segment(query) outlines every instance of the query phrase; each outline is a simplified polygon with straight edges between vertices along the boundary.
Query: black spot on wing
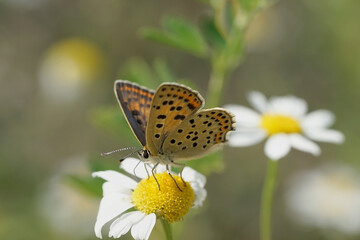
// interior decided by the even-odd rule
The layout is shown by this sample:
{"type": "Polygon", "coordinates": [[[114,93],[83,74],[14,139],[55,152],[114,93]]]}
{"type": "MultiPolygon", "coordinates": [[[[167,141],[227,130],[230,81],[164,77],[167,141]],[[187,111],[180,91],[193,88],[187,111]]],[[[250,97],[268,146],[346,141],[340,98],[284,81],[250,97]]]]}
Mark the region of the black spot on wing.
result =
{"type": "Polygon", "coordinates": [[[176,120],[184,120],[185,118],[185,116],[183,115],[177,115],[173,118],[176,120]]]}
{"type": "Polygon", "coordinates": [[[133,110],[132,113],[135,117],[136,116],[140,115],[140,112],[136,110],[133,110]]]}
{"type": "Polygon", "coordinates": [[[165,119],[166,117],[166,115],[159,115],[158,114],[157,119],[165,119]]]}
{"type": "Polygon", "coordinates": [[[196,107],[192,104],[190,103],[187,105],[190,110],[194,110],[195,108],[196,107]]]}

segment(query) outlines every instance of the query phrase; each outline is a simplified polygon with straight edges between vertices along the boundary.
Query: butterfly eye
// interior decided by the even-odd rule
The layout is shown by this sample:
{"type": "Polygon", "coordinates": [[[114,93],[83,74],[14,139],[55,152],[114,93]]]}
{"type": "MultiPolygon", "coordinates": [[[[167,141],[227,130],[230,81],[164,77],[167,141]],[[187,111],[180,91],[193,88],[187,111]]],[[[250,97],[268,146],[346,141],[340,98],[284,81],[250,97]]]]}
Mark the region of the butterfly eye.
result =
{"type": "Polygon", "coordinates": [[[148,150],[144,150],[143,155],[144,160],[145,159],[149,158],[150,155],[148,150]]]}

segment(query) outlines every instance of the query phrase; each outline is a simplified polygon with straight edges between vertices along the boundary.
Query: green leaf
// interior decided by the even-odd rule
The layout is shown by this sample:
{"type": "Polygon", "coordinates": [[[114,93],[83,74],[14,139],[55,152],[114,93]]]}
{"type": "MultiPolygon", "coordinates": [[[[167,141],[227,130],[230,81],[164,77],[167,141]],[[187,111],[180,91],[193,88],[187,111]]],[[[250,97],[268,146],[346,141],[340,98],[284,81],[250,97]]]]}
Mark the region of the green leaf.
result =
{"type": "Polygon", "coordinates": [[[213,68],[220,72],[230,72],[238,66],[243,58],[243,52],[244,44],[243,35],[243,31],[244,30],[240,29],[233,28],[228,38],[227,44],[225,46],[221,51],[214,51],[214,54],[212,58],[212,62],[213,68]]]}
{"type": "Polygon", "coordinates": [[[243,31],[242,29],[234,29],[231,33],[229,37],[228,43],[224,49],[223,53],[226,59],[226,63],[229,67],[230,70],[236,68],[239,64],[243,57],[244,40],[243,31]]]}
{"type": "Polygon", "coordinates": [[[143,37],[162,44],[179,49],[200,57],[206,57],[208,54],[208,47],[203,37],[198,29],[191,23],[184,20],[180,18],[172,17],[166,17],[163,22],[163,26],[164,30],[159,30],[155,28],[141,28],[140,33],[143,37]]]}
{"type": "Polygon", "coordinates": [[[214,21],[213,17],[212,19],[207,19],[203,21],[202,27],[204,34],[208,40],[210,45],[214,48],[220,50],[224,48],[226,44],[226,42],[217,29],[214,22],[214,21]]]}
{"type": "Polygon", "coordinates": [[[191,167],[205,175],[209,175],[210,173],[219,172],[223,171],[225,167],[223,159],[223,151],[217,151],[215,152],[210,154],[206,156],[199,159],[190,161],[185,164],[190,167],[191,167]]]}
{"type": "Polygon", "coordinates": [[[120,107],[104,107],[94,110],[90,114],[90,119],[91,123],[108,133],[114,136],[122,139],[129,142],[129,144],[133,144],[136,147],[139,143],[134,135],[121,110],[120,107]]]}
{"type": "Polygon", "coordinates": [[[176,79],[174,75],[167,64],[165,60],[161,59],[156,59],[154,62],[154,68],[158,78],[160,82],[174,82],[176,79]]]}
{"type": "Polygon", "coordinates": [[[130,81],[138,83],[140,85],[155,89],[161,82],[154,74],[154,73],[149,65],[144,59],[140,58],[133,58],[124,63],[120,71],[119,75],[121,79],[126,79],[130,81]]]}
{"type": "Polygon", "coordinates": [[[264,0],[239,0],[241,6],[243,10],[245,10],[247,12],[251,12],[255,10],[260,7],[260,6],[263,1],[264,0]]]}

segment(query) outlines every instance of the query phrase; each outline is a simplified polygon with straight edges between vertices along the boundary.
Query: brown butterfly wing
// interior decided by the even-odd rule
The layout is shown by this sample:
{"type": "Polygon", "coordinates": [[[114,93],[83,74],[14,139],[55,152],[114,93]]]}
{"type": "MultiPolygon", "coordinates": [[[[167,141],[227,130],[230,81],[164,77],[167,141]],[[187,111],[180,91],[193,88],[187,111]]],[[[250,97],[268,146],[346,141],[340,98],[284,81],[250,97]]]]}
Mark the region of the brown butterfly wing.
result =
{"type": "Polygon", "coordinates": [[[138,84],[123,80],[116,80],[114,86],[114,91],[120,106],[132,130],[141,144],[144,146],[146,145],[146,130],[151,108],[151,103],[154,95],[153,91],[144,87],[139,86],[138,84]]]}
{"type": "Polygon", "coordinates": [[[164,142],[168,135],[190,116],[202,108],[204,102],[203,99],[199,93],[183,85],[172,83],[162,83],[157,90],[153,98],[146,135],[147,145],[147,149],[155,156],[159,153],[163,153],[164,151],[163,146],[164,142]]]}
{"type": "Polygon", "coordinates": [[[231,113],[224,109],[218,108],[211,108],[213,109],[201,110],[196,113],[191,115],[185,120],[175,129],[168,136],[163,144],[164,154],[170,157],[174,161],[189,160],[200,157],[214,150],[223,145],[227,141],[226,137],[229,131],[234,129],[235,122],[234,117],[231,113]]]}

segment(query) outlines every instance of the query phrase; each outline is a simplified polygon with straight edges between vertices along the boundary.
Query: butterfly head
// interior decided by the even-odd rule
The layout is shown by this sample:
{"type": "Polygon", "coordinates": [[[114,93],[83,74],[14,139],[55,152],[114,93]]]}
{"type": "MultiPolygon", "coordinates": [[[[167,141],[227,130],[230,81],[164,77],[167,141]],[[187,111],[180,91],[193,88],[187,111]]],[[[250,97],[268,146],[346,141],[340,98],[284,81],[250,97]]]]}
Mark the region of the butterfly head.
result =
{"type": "Polygon", "coordinates": [[[138,153],[139,156],[142,161],[147,162],[150,160],[151,156],[151,154],[149,150],[144,148],[144,149],[139,150],[138,153]]]}

